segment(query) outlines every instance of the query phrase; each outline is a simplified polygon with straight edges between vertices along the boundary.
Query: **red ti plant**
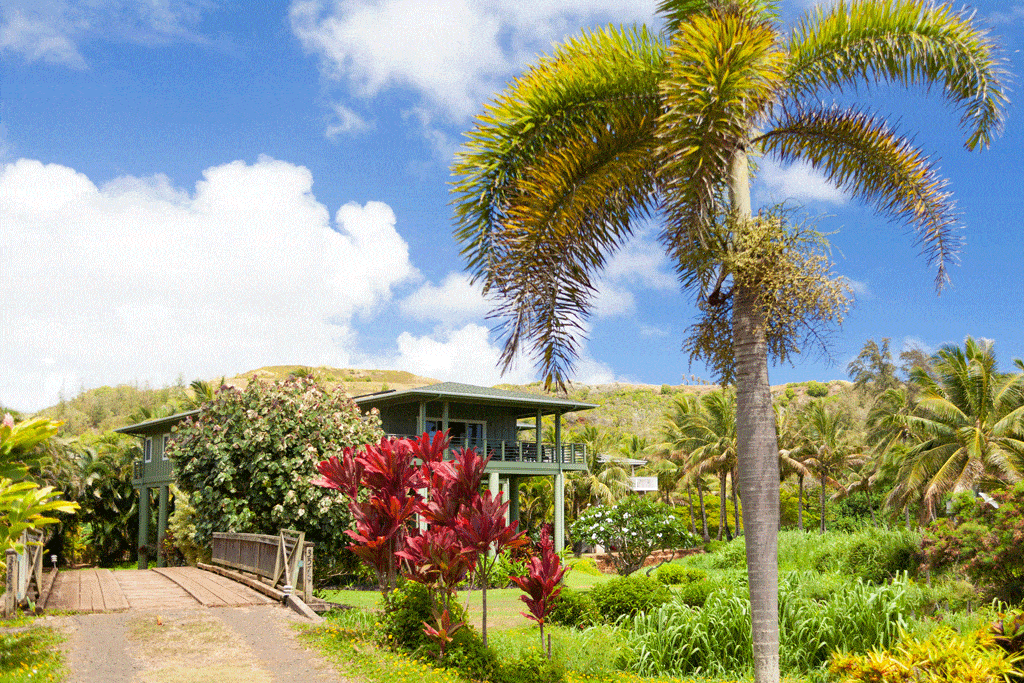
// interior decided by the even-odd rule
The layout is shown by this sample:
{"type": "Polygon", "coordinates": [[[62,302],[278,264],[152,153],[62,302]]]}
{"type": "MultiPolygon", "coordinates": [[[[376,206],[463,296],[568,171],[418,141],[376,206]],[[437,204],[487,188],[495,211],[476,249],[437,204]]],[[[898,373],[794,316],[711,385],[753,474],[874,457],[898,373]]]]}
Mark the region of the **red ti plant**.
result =
{"type": "Polygon", "coordinates": [[[553,542],[546,528],[542,532],[538,547],[541,555],[530,558],[528,576],[510,578],[528,595],[519,598],[527,605],[530,612],[522,615],[539,623],[542,652],[544,648],[544,627],[545,619],[552,609],[554,600],[562,590],[561,582],[568,568],[561,565],[560,557],[554,550],[553,542]]]}
{"type": "Polygon", "coordinates": [[[487,646],[487,578],[502,549],[520,547],[528,542],[524,534],[517,531],[518,522],[507,523],[505,517],[509,502],[502,502],[500,494],[492,495],[490,491],[483,491],[465,508],[457,521],[456,531],[465,548],[473,550],[477,556],[476,563],[476,573],[482,589],[482,643],[487,646]]]}
{"type": "Polygon", "coordinates": [[[431,589],[440,588],[443,599],[443,610],[448,611],[455,588],[466,576],[472,567],[473,561],[471,554],[460,544],[453,529],[442,527],[434,527],[425,531],[422,535],[408,538],[405,549],[398,552],[398,556],[405,561],[409,569],[405,575],[409,579],[423,584],[431,589]]]}
{"type": "Polygon", "coordinates": [[[408,520],[423,509],[423,501],[418,492],[426,483],[422,467],[413,461],[417,457],[424,461],[439,461],[447,442],[446,437],[431,439],[424,434],[418,441],[384,439],[377,445],[368,445],[360,452],[346,447],[340,460],[335,456],[316,465],[321,477],[310,482],[315,485],[339,490],[349,498],[349,508],[355,520],[356,530],[346,532],[355,542],[351,549],[376,572],[382,591],[394,589],[397,576],[398,551],[405,547],[408,520]],[[359,501],[357,496],[361,486],[369,490],[365,501],[359,501]]]}
{"type": "Polygon", "coordinates": [[[436,629],[427,622],[423,622],[425,634],[437,642],[439,646],[439,660],[443,659],[446,647],[453,639],[455,633],[466,625],[463,621],[452,624],[449,611],[446,608],[440,615],[435,616],[437,627],[436,629]]]}

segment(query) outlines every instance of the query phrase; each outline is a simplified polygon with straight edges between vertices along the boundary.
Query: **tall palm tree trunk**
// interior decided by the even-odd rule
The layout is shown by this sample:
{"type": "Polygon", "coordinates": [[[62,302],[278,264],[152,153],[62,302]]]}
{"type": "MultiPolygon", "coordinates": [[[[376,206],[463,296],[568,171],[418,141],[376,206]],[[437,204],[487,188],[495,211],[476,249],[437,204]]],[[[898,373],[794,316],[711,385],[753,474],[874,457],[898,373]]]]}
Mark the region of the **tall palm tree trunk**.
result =
{"type": "Polygon", "coordinates": [[[804,530],[803,521],[803,483],[804,477],[802,474],[798,474],[798,530],[802,531],[804,530]]]}
{"type": "Polygon", "coordinates": [[[710,539],[705,503],[702,489],[699,484],[697,488],[702,526],[702,538],[706,544],[710,539]]]}
{"type": "Polygon", "coordinates": [[[694,512],[692,490],[692,486],[687,485],[688,508],[689,512],[691,533],[696,536],[696,521],[694,517],[694,512]]]}
{"type": "Polygon", "coordinates": [[[720,508],[719,515],[719,525],[718,540],[723,540],[723,532],[727,541],[732,540],[728,522],[727,507],[727,496],[726,473],[724,469],[719,475],[720,484],[719,491],[720,508]]]}
{"type": "Polygon", "coordinates": [[[825,485],[826,487],[826,477],[823,472],[820,479],[820,535],[824,534],[826,530],[825,508],[826,498],[825,485]]]}
{"type": "MultiPolygon", "coordinates": [[[[747,287],[737,286],[733,293],[733,338],[736,369],[737,401],[737,447],[741,494],[747,508],[745,542],[751,604],[754,674],[756,683],[779,683],[778,557],[779,483],[778,450],[769,381],[765,322],[757,304],[756,293],[747,287]]],[[[740,224],[751,219],[748,161],[743,148],[735,153],[731,164],[729,183],[734,213],[740,224]]]]}
{"type": "Polygon", "coordinates": [[[731,473],[731,486],[732,500],[734,508],[734,528],[737,537],[742,534],[739,500],[737,494],[736,470],[731,473]]]}

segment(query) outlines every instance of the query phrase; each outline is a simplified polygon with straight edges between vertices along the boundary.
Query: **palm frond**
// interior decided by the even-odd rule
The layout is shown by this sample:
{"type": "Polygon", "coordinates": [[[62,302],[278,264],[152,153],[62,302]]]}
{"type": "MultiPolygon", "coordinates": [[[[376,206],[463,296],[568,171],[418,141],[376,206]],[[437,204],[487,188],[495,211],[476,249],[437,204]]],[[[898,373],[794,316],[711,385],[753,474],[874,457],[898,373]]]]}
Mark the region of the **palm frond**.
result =
{"type": "Polygon", "coordinates": [[[765,152],[785,162],[802,160],[824,173],[829,181],[875,205],[880,212],[893,220],[909,224],[916,228],[919,243],[930,264],[936,267],[936,286],[941,289],[947,279],[947,263],[954,260],[961,241],[955,234],[957,219],[950,193],[945,190],[946,182],[938,176],[929,160],[907,139],[890,130],[884,120],[855,109],[844,109],[837,106],[825,106],[818,108],[791,107],[777,112],[770,129],[758,139],[765,152]]]}
{"type": "Polygon", "coordinates": [[[791,57],[787,81],[794,96],[801,99],[818,97],[821,90],[842,90],[863,83],[892,82],[905,86],[939,87],[945,98],[961,112],[961,126],[967,135],[965,146],[970,149],[987,147],[1000,128],[1007,99],[1003,91],[1006,75],[992,39],[973,22],[971,15],[928,0],[855,0],[851,2],[841,0],[826,7],[821,4],[799,23],[792,33],[788,46],[791,57]]]}
{"type": "Polygon", "coordinates": [[[522,76],[481,116],[455,166],[456,237],[462,245],[472,278],[483,282],[484,291],[499,303],[493,315],[502,322],[497,327],[504,340],[503,362],[506,370],[526,345],[542,371],[547,384],[563,385],[577,355],[576,339],[582,335],[596,289],[595,279],[610,255],[631,235],[633,219],[651,210],[656,192],[654,127],[660,108],[657,83],[664,68],[664,48],[645,30],[626,31],[609,28],[569,41],[522,76]]]}

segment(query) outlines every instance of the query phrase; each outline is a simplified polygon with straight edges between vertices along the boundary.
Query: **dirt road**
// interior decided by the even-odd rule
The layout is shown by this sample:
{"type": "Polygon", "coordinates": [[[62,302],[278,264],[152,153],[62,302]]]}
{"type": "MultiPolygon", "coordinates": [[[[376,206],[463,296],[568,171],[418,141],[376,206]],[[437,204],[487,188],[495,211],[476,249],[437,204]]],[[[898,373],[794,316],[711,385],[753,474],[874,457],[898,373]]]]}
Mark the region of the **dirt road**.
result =
{"type": "Polygon", "coordinates": [[[338,675],[313,652],[305,650],[296,637],[292,624],[303,620],[288,609],[277,606],[181,609],[161,613],[141,611],[59,617],[48,620],[53,626],[67,633],[67,661],[71,670],[70,683],[283,683],[299,680],[321,683],[356,683],[338,675]]]}

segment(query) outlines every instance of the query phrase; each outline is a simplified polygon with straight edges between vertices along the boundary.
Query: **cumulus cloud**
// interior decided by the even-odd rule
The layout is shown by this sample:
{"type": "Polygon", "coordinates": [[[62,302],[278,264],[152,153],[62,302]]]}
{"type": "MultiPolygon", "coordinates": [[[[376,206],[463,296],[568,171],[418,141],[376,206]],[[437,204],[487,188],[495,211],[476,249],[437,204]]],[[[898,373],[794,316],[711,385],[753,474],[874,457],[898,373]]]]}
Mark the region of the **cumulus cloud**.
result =
{"type": "Polygon", "coordinates": [[[491,341],[489,329],[476,323],[470,323],[458,329],[441,331],[433,334],[418,336],[408,332],[401,333],[397,340],[397,352],[393,355],[372,359],[372,364],[378,367],[387,367],[404,370],[444,381],[454,381],[486,386],[504,382],[513,383],[526,383],[534,381],[535,373],[529,368],[515,367],[503,376],[499,369],[501,349],[491,341]]]}
{"type": "Polygon", "coordinates": [[[319,58],[323,75],[346,85],[353,93],[370,99],[388,88],[405,88],[417,94],[423,106],[457,123],[480,111],[482,103],[541,52],[549,51],[551,43],[578,32],[580,26],[610,23],[648,22],[654,14],[655,2],[650,0],[623,5],[615,0],[540,0],[529,2],[518,0],[355,0],[327,4],[319,0],[293,0],[290,11],[292,29],[307,52],[319,58]]]}
{"type": "Polygon", "coordinates": [[[117,0],[91,0],[87,2],[70,0],[4,0],[0,15],[0,51],[19,54],[28,61],[45,61],[82,69],[87,65],[78,45],[86,38],[133,42],[140,44],[160,44],[179,39],[194,41],[201,40],[195,30],[203,12],[210,4],[202,0],[162,0],[158,2],[124,2],[117,0]]]}
{"type": "Polygon", "coordinates": [[[598,318],[606,318],[632,313],[636,308],[635,293],[642,290],[673,291],[678,287],[674,274],[670,272],[665,252],[657,242],[651,240],[642,232],[611,257],[603,271],[594,302],[594,315],[598,318]]]}
{"type": "Polygon", "coordinates": [[[408,317],[423,321],[434,321],[452,326],[471,320],[484,318],[494,306],[484,297],[479,284],[471,284],[468,276],[458,273],[449,273],[438,287],[428,282],[405,298],[400,304],[400,310],[408,317]]]}
{"type": "Polygon", "coordinates": [[[5,165],[0,173],[0,221],[4,226],[4,268],[0,270],[3,319],[0,325],[0,403],[29,411],[56,402],[59,392],[73,396],[81,387],[123,381],[146,381],[159,385],[185,378],[217,376],[277,363],[346,365],[355,347],[354,315],[369,315],[391,297],[392,287],[417,275],[391,209],[381,202],[342,205],[334,217],[313,197],[311,172],[304,168],[263,156],[254,164],[235,162],[207,169],[192,193],[174,187],[165,176],[120,178],[101,187],[71,168],[24,159],[5,165]]]}
{"type": "Polygon", "coordinates": [[[759,200],[763,203],[779,203],[787,200],[806,201],[816,201],[836,205],[843,205],[849,201],[849,197],[808,164],[804,163],[796,163],[784,166],[773,160],[765,158],[759,161],[760,168],[756,187],[759,200]]]}
{"type": "Polygon", "coordinates": [[[852,291],[857,297],[867,299],[872,298],[873,294],[871,291],[867,282],[850,279],[851,278],[846,278],[846,282],[852,291]]]}

